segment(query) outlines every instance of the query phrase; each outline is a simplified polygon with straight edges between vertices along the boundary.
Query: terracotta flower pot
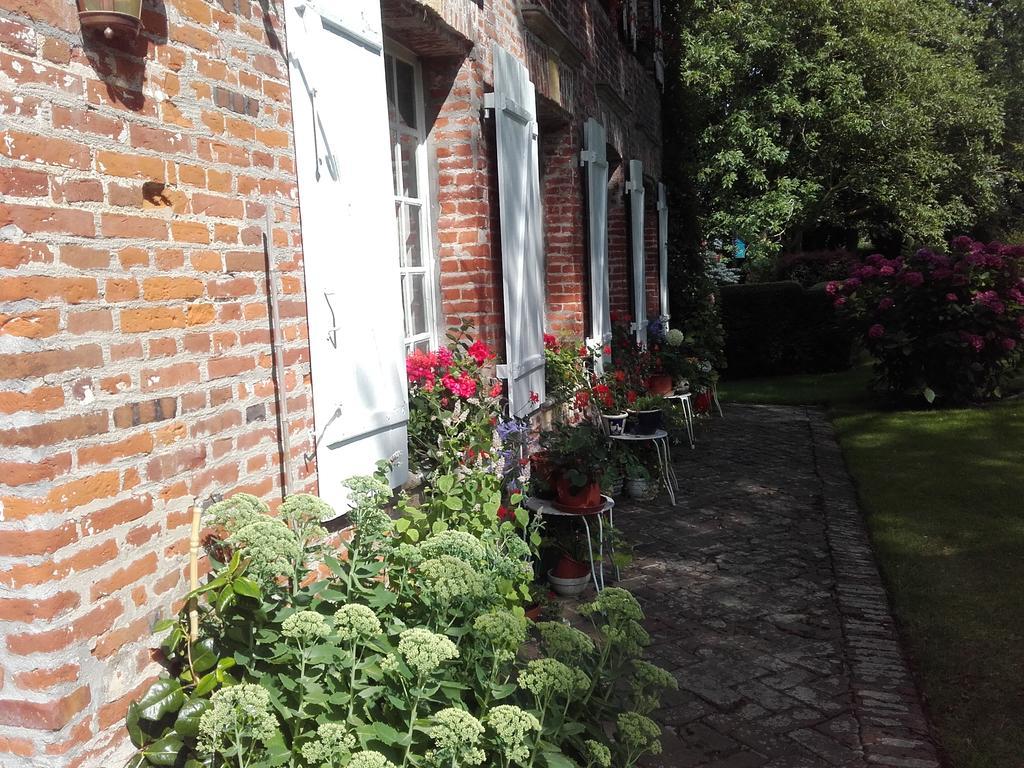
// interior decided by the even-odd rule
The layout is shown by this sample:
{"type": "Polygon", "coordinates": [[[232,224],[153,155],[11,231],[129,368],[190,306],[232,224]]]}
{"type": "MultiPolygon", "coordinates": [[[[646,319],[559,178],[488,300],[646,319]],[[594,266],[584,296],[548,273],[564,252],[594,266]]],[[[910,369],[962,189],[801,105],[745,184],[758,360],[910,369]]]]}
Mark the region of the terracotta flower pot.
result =
{"type": "Polygon", "coordinates": [[[557,503],[562,507],[568,509],[592,510],[600,506],[602,502],[600,481],[592,481],[578,491],[573,492],[570,482],[566,477],[559,477],[555,485],[557,503]]]}
{"type": "Polygon", "coordinates": [[[667,395],[673,393],[673,380],[671,376],[667,374],[652,374],[648,380],[648,390],[651,394],[660,395],[667,395]]]}
{"type": "Polygon", "coordinates": [[[561,558],[551,573],[555,576],[562,579],[573,579],[588,576],[590,571],[588,563],[576,560],[568,555],[563,554],[561,558]]]}

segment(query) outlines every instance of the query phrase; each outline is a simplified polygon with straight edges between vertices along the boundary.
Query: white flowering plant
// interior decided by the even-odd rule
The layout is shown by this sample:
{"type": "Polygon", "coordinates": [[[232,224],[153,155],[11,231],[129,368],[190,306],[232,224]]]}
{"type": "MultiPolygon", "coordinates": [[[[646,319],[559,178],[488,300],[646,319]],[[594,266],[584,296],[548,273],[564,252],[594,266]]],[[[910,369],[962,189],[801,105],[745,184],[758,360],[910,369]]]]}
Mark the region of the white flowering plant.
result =
{"type": "MultiPolygon", "coordinates": [[[[531,578],[528,528],[500,524],[467,530],[448,525],[430,526],[422,536],[406,536],[413,526],[398,527],[387,510],[403,515],[408,506],[396,505],[381,475],[350,481],[353,530],[342,552],[319,523],[334,514],[318,498],[307,496],[286,498],[276,518],[260,500],[242,494],[212,506],[206,517],[220,538],[206,583],[187,595],[179,616],[160,625],[166,672],[127,710],[127,733],[138,749],[129,767],[170,766],[198,768],[413,768],[608,766],[607,753],[626,766],[654,748],[645,715],[657,706],[656,691],[669,686],[663,673],[638,661],[644,641],[639,607],[626,591],[609,588],[583,612],[594,621],[590,632],[549,621],[536,626],[542,658],[522,650],[532,641],[523,608],[531,578]],[[644,719],[615,721],[628,708],[644,719]],[[198,637],[191,637],[193,610],[198,618],[198,637]]],[[[453,489],[434,489],[439,499],[453,489]]]]}

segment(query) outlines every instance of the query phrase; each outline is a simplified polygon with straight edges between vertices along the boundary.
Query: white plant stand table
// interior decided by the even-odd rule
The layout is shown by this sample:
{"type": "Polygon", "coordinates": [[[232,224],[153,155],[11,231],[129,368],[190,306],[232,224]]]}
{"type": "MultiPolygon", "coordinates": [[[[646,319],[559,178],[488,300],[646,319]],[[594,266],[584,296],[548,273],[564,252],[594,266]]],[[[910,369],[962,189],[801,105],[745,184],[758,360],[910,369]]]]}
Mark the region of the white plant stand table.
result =
{"type": "Polygon", "coordinates": [[[633,434],[627,433],[619,435],[608,435],[609,439],[631,443],[646,442],[652,443],[657,453],[661,478],[668,493],[671,505],[676,506],[675,490],[679,488],[678,481],[672,463],[670,445],[667,430],[660,429],[651,434],[633,434]]]}
{"type": "Polygon", "coordinates": [[[664,399],[671,402],[678,403],[682,410],[684,418],[688,438],[691,449],[695,449],[695,441],[694,418],[691,393],[687,393],[666,395],[664,399]]]}
{"type": "Polygon", "coordinates": [[[578,519],[582,522],[586,533],[592,579],[596,591],[600,592],[605,586],[604,563],[605,530],[604,519],[607,515],[608,542],[613,564],[613,569],[616,579],[620,578],[618,566],[614,564],[614,544],[611,538],[611,533],[614,523],[613,513],[615,502],[610,496],[602,496],[602,506],[598,509],[582,513],[565,511],[556,506],[553,501],[536,497],[527,497],[523,503],[525,507],[545,517],[554,517],[578,519]],[[591,518],[596,518],[598,534],[597,544],[600,561],[600,571],[595,567],[594,548],[590,522],[591,518]]]}

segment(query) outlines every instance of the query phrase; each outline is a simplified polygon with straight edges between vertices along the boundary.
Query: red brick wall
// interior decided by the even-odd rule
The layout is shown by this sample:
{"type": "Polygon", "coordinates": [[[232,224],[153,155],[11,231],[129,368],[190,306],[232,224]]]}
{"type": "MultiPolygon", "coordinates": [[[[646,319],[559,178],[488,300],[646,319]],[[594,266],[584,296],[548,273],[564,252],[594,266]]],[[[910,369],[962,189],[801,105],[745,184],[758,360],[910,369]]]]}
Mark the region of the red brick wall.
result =
{"type": "Polygon", "coordinates": [[[646,286],[645,291],[647,303],[647,317],[654,320],[660,316],[660,269],[658,236],[657,186],[647,188],[645,196],[644,229],[646,286]]]}
{"type": "Polygon", "coordinates": [[[149,626],[183,592],[190,507],[243,488],[272,500],[279,492],[279,460],[262,235],[266,204],[272,208],[286,344],[287,385],[296,455],[309,448],[310,408],[304,302],[288,89],[279,18],[264,16],[256,0],[146,0],[144,37],[125,50],[82,38],[73,4],[0,0],[0,501],[0,765],[114,766],[125,735],[120,723],[126,704],[156,670],[149,657],[149,626]]]}
{"type": "Polygon", "coordinates": [[[610,176],[608,195],[608,238],[610,305],[612,311],[623,314],[633,314],[632,288],[632,260],[630,254],[629,218],[627,208],[629,201],[624,189],[625,179],[625,164],[620,164],[610,176]]]}
{"type": "Polygon", "coordinates": [[[547,321],[552,332],[583,338],[588,333],[586,309],[589,303],[589,273],[586,243],[587,224],[584,215],[582,178],[579,163],[579,147],[582,125],[574,123],[541,130],[542,195],[543,199],[546,267],[547,321]]]}

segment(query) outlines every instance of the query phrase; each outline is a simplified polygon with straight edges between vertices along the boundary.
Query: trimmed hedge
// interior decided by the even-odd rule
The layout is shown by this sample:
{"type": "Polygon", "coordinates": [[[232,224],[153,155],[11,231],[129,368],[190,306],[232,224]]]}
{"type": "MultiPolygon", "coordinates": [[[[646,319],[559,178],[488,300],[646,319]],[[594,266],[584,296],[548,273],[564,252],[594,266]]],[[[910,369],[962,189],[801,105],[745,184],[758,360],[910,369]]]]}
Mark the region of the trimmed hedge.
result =
{"type": "Polygon", "coordinates": [[[722,286],[722,320],[726,336],[725,352],[728,363],[726,374],[731,378],[839,371],[851,367],[852,337],[839,323],[833,305],[833,298],[826,293],[823,285],[806,290],[794,281],[722,286]]]}

